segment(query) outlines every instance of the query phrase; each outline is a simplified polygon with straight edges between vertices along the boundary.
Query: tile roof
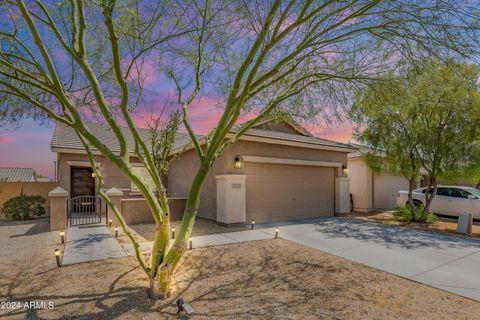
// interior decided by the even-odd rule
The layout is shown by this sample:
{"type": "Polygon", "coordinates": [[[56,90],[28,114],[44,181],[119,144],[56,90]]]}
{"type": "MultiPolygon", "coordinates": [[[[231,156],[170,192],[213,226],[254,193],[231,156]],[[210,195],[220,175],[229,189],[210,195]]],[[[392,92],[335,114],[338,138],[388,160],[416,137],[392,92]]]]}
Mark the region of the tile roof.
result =
{"type": "MultiPolygon", "coordinates": [[[[64,148],[69,149],[84,150],[83,145],[73,129],[60,123],[57,122],[51,142],[51,148],[64,148]]],[[[104,124],[96,123],[86,123],[86,125],[99,140],[114,152],[120,152],[120,147],[117,140],[110,127],[104,124]]],[[[179,132],[174,143],[173,149],[181,148],[189,144],[191,141],[187,133],[179,132]]],[[[134,153],[134,140],[129,129],[125,127],[120,127],[127,141],[130,153],[134,153]]],[[[139,128],[139,133],[143,140],[147,142],[149,141],[151,135],[148,129],[139,128]]]]}
{"type": "Polygon", "coordinates": [[[36,177],[35,170],[32,168],[27,168],[5,167],[0,167],[0,181],[9,182],[17,182],[21,181],[23,182],[36,181],[36,177]]]}
{"type": "MultiPolygon", "coordinates": [[[[357,149],[356,147],[350,144],[346,144],[312,136],[308,136],[297,134],[288,133],[277,131],[268,130],[252,128],[245,135],[253,136],[283,140],[289,141],[306,143],[325,146],[349,149],[357,149]]],[[[232,130],[233,134],[236,130],[232,130]]]]}
{"type": "MultiPolygon", "coordinates": [[[[347,153],[358,148],[352,145],[333,141],[308,135],[296,134],[270,130],[252,128],[245,135],[288,141],[307,143],[316,145],[346,149],[347,153]]],[[[84,150],[83,145],[72,128],[66,126],[62,124],[57,123],[54,132],[51,143],[51,148],[62,148],[69,149],[84,150]]],[[[120,148],[116,139],[110,127],[104,124],[94,123],[87,123],[87,125],[95,136],[114,152],[119,152],[120,148]]],[[[177,152],[191,143],[191,139],[186,132],[178,132],[172,151],[177,152]]],[[[125,127],[121,127],[128,144],[131,154],[134,150],[134,142],[129,129],[125,127]]],[[[139,128],[139,132],[145,142],[150,140],[150,133],[148,129],[139,128]]],[[[238,127],[232,128],[231,133],[235,133],[238,127]]],[[[203,136],[199,136],[201,144],[203,136]]]]}

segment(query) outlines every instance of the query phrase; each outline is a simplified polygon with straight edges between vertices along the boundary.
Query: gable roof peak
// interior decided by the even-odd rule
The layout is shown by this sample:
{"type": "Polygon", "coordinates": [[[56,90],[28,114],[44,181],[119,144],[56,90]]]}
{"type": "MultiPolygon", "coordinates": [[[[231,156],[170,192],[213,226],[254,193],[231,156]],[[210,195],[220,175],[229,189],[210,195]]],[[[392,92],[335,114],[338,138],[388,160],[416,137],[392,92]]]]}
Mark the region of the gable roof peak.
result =
{"type": "Polygon", "coordinates": [[[252,128],[258,128],[264,126],[265,124],[272,123],[284,123],[288,125],[295,131],[299,134],[305,136],[311,137],[313,136],[310,132],[297,122],[290,117],[288,116],[269,116],[255,124],[252,128]]]}

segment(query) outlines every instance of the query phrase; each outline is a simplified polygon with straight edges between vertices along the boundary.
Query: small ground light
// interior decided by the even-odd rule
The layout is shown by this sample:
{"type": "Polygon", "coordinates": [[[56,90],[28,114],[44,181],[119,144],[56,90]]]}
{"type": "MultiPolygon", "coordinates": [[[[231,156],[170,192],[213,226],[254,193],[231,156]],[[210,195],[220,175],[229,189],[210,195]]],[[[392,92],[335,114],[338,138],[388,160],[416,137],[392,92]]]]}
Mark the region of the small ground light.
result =
{"type": "Polygon", "coordinates": [[[279,232],[279,228],[277,228],[279,227],[275,228],[275,239],[278,239],[279,232]]]}
{"type": "Polygon", "coordinates": [[[115,236],[117,239],[118,235],[118,227],[115,227],[115,236]]]}
{"type": "Polygon", "coordinates": [[[111,219],[109,219],[109,227],[113,226],[112,225],[113,220],[111,219]]]}
{"type": "Polygon", "coordinates": [[[57,267],[61,267],[60,252],[60,250],[59,249],[56,249],[55,248],[54,253],[56,260],[57,267]]]}
{"type": "Polygon", "coordinates": [[[255,220],[252,220],[251,223],[251,228],[253,231],[255,224],[255,220]]]}
{"type": "Polygon", "coordinates": [[[172,235],[172,239],[175,239],[175,227],[172,227],[172,231],[171,229],[172,235]]]}
{"type": "Polygon", "coordinates": [[[184,302],[183,298],[181,297],[176,301],[177,309],[178,307],[177,314],[183,311],[188,315],[192,314],[193,312],[193,307],[189,304],[184,302]]]}
{"type": "Polygon", "coordinates": [[[61,243],[64,244],[65,242],[65,230],[64,232],[63,230],[59,232],[61,239],[61,243]]]}
{"type": "Polygon", "coordinates": [[[193,246],[193,240],[191,236],[189,239],[189,250],[192,250],[193,246]]]}

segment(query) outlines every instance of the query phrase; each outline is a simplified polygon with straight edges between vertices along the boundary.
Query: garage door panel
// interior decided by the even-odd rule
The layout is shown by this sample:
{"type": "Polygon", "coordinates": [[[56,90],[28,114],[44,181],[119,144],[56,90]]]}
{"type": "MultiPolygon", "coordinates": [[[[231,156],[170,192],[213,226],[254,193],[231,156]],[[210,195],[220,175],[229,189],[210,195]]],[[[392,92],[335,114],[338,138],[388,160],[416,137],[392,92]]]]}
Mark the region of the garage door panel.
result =
{"type": "Polygon", "coordinates": [[[402,177],[393,175],[391,174],[386,173],[379,175],[375,175],[374,180],[374,209],[390,209],[396,207],[396,198],[399,190],[408,190],[409,185],[408,180],[402,177]]]}
{"type": "Polygon", "coordinates": [[[247,208],[247,220],[254,219],[259,222],[309,217],[333,215],[334,211],[334,169],[323,167],[309,167],[252,163],[247,163],[245,167],[247,178],[246,184],[247,208]]]}

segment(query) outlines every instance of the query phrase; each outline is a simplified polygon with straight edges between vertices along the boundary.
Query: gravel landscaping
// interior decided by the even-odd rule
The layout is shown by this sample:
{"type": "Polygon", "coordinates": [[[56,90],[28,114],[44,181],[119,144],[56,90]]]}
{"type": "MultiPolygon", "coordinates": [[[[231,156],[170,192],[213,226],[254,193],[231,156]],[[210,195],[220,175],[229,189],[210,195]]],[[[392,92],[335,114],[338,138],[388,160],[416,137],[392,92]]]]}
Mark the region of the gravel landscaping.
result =
{"type": "Polygon", "coordinates": [[[367,220],[386,224],[412,228],[420,230],[443,233],[454,234],[458,236],[462,236],[480,240],[480,224],[475,221],[472,227],[472,234],[468,235],[469,236],[456,233],[457,223],[456,218],[449,218],[439,217],[437,222],[432,224],[416,223],[407,223],[396,221],[393,216],[393,211],[379,211],[377,212],[363,213],[359,213],[355,212],[349,214],[349,217],[367,220]]]}
{"type": "Polygon", "coordinates": [[[56,268],[53,250],[59,246],[58,232],[48,232],[48,219],[16,223],[0,222],[0,302],[20,302],[21,308],[0,309],[0,318],[19,319],[179,319],[173,303],[180,295],[193,306],[195,313],[190,319],[438,319],[475,319],[480,315],[480,303],[443,291],[423,285],[340,258],[281,239],[257,241],[198,249],[188,251],[176,274],[172,297],[167,301],[151,301],[147,295],[147,280],[131,257],[101,261],[56,268]],[[24,302],[53,302],[54,308],[38,310],[24,308],[24,302]]]}
{"type": "MultiPolygon", "coordinates": [[[[199,236],[206,235],[248,230],[248,228],[244,226],[238,226],[234,227],[230,226],[223,226],[218,224],[214,221],[206,219],[200,218],[196,218],[195,224],[193,229],[192,236],[199,236]]],[[[132,225],[131,228],[139,235],[148,241],[153,241],[155,234],[156,227],[153,223],[151,224],[142,224],[132,225]]],[[[178,230],[182,221],[172,221],[170,225],[178,230]]]]}

